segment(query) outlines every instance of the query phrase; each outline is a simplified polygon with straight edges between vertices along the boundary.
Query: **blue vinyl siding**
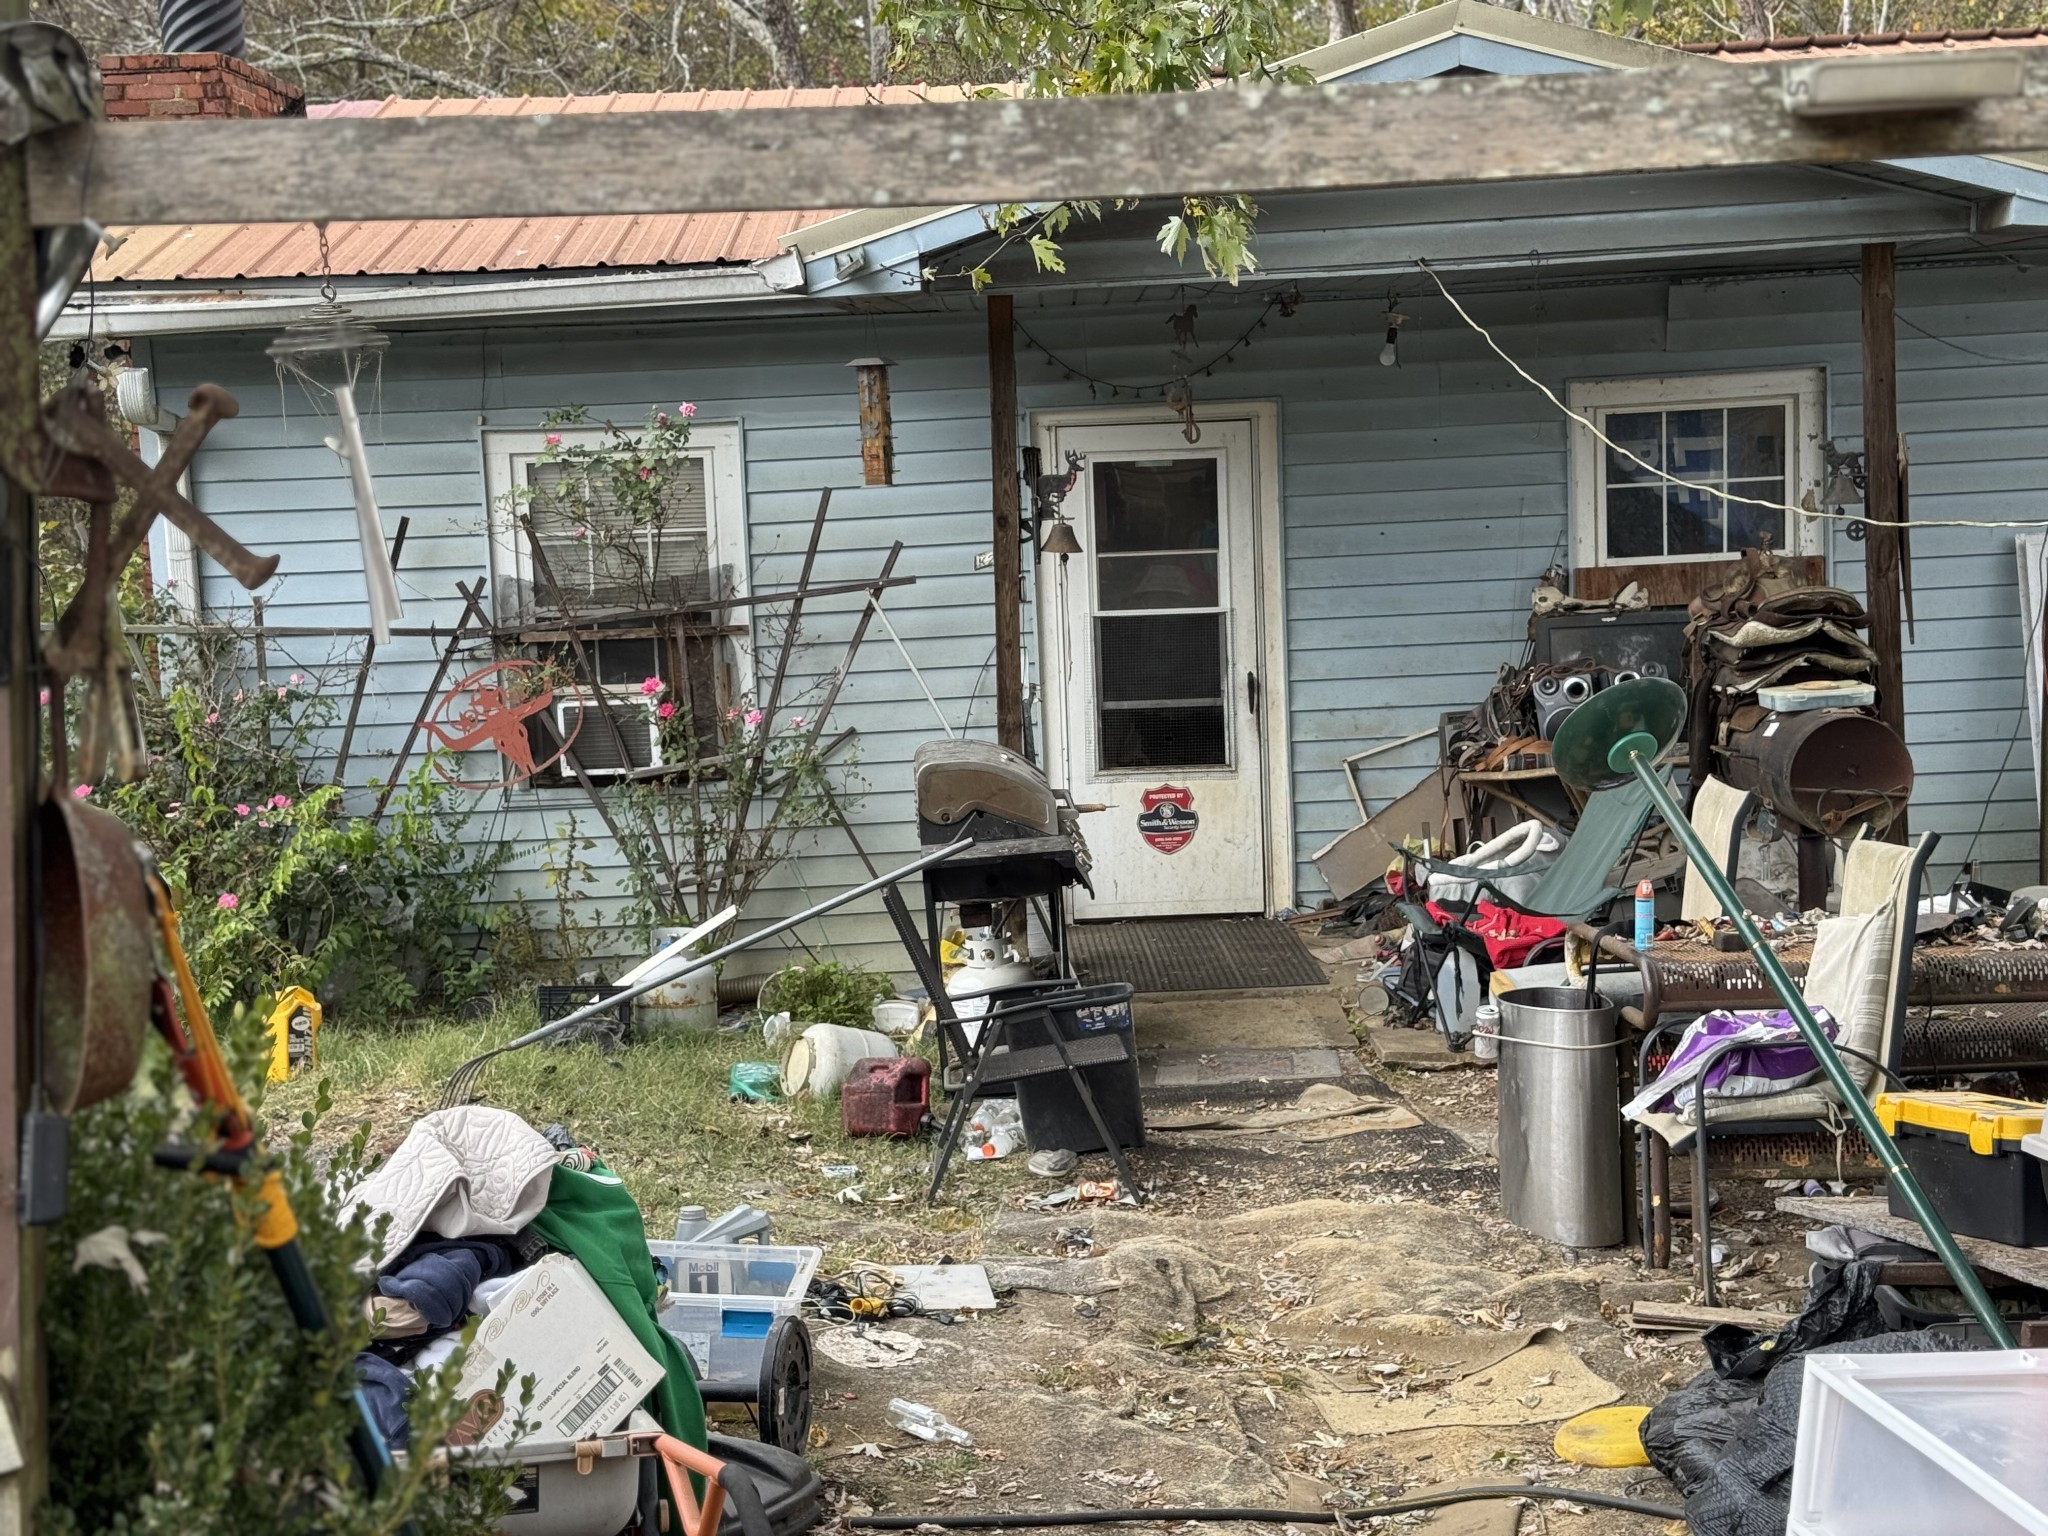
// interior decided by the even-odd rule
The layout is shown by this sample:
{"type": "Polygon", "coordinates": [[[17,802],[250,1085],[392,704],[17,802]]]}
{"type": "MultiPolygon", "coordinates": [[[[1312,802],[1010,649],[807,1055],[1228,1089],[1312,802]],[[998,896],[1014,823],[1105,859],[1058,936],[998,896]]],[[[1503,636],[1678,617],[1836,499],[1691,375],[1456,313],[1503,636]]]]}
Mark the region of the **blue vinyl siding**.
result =
{"type": "MultiPolygon", "coordinates": [[[[958,298],[941,311],[852,318],[734,319],[396,335],[369,432],[387,528],[413,517],[400,578],[410,622],[452,625],[461,607],[452,587],[486,568],[482,431],[534,425],[544,410],[573,403],[624,419],[685,399],[742,430],[752,579],[758,589],[793,585],[819,488],[835,487],[818,580],[869,576],[896,537],[919,584],[888,596],[890,617],[951,721],[993,729],[991,582],[972,562],[990,544],[986,375],[980,307],[958,298]],[[861,488],[851,356],[889,355],[898,485],[861,488]]],[[[1570,562],[1567,432],[1560,416],[1413,278],[1400,283],[1401,366],[1377,367],[1384,293],[1318,294],[1195,387],[1199,399],[1279,402],[1286,639],[1291,801],[1300,899],[1324,894],[1307,854],[1356,820],[1340,759],[1472,705],[1524,648],[1529,587],[1555,557],[1570,562]]],[[[1943,878],[1970,848],[1988,879],[2031,879],[2036,840],[2030,751],[2021,737],[2020,643],[2011,531],[1925,529],[1913,540],[1919,633],[1906,652],[1908,735],[1921,773],[1912,825],[1941,831],[1943,878]]],[[[1469,306],[1510,352],[1561,394],[1572,379],[1825,367],[1833,436],[1848,447],[1861,436],[1857,286],[1844,276],[1694,282],[1649,278],[1590,285],[1554,279],[1506,291],[1499,275],[1470,287],[1469,306]]],[[[2048,516],[2048,272],[1978,265],[1901,275],[1900,416],[1912,455],[1915,517],[1989,519],[2048,516]]],[[[158,340],[152,356],[167,407],[203,378],[227,384],[243,403],[195,464],[197,501],[253,547],[286,557],[266,606],[274,624],[359,624],[364,610],[347,483],[302,398],[284,420],[259,336],[158,340]]],[[[883,630],[873,625],[832,724],[860,729],[860,836],[878,861],[904,858],[915,844],[908,757],[939,726],[883,630]]],[[[1165,314],[1187,302],[1185,289],[1154,287],[1027,296],[1019,319],[1071,365],[1108,380],[1154,383],[1171,372],[1165,314]]],[[[437,652],[428,640],[401,640],[379,655],[350,780],[381,774],[417,709],[437,652]]],[[[488,795],[478,822],[516,840],[523,870],[506,887],[539,897],[534,861],[550,830],[572,814],[587,835],[597,822],[580,793],[488,795]]],[[[821,833],[749,914],[764,918],[861,876],[861,865],[838,833],[821,833]]],[[[840,655],[861,603],[844,596],[816,604],[789,694],[798,713],[840,655]]],[[[878,903],[861,903],[805,935],[893,969],[902,966],[878,903]]],[[[1202,291],[1197,359],[1218,352],[1259,315],[1260,296],[1202,291]]],[[[1088,405],[1090,386],[1022,349],[1019,386],[1026,411],[1088,405]]],[[[1373,759],[1363,778],[1375,806],[1412,785],[1433,758],[1426,741],[1373,759]]],[[[1859,588],[1863,547],[1835,532],[1828,547],[1834,580],[1859,588]]],[[[276,648],[315,666],[354,654],[357,642],[288,641],[276,648]]],[[[246,607],[246,598],[210,569],[205,599],[215,613],[246,607]]]]}

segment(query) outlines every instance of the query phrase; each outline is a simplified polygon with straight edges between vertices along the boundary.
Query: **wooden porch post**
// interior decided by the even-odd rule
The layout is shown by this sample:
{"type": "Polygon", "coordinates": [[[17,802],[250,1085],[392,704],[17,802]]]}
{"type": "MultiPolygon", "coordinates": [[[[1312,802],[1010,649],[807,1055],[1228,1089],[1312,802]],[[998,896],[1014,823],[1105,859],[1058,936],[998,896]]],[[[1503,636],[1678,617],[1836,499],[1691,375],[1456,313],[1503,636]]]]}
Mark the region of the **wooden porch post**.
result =
{"type": "Polygon", "coordinates": [[[1904,738],[1902,639],[1900,621],[1900,545],[1898,532],[1886,525],[1899,521],[1898,429],[1896,383],[1896,258],[1893,244],[1865,244],[1862,251],[1863,440],[1867,486],[1863,511],[1870,520],[1864,543],[1870,643],[1877,654],[1876,677],[1880,717],[1904,738]]]}
{"type": "Polygon", "coordinates": [[[1021,520],[1017,393],[1014,356],[1013,301],[1009,295],[990,295],[987,306],[988,351],[990,384],[995,670],[997,737],[1001,746],[1020,753],[1024,747],[1021,520]]]}
{"type": "MultiPolygon", "coordinates": [[[[0,1533],[30,1531],[46,1487],[44,1370],[36,1319],[44,1234],[20,1226],[18,1197],[22,1115],[31,1071],[31,1042],[36,1014],[32,904],[27,898],[29,828],[37,775],[34,741],[36,626],[33,569],[38,527],[32,494],[7,469],[32,461],[39,385],[35,327],[36,263],[28,209],[26,144],[0,150],[0,1009],[0,1216],[0,1411],[8,1420],[0,1467],[0,1533]]],[[[27,20],[28,0],[0,0],[0,23],[27,20]]]]}

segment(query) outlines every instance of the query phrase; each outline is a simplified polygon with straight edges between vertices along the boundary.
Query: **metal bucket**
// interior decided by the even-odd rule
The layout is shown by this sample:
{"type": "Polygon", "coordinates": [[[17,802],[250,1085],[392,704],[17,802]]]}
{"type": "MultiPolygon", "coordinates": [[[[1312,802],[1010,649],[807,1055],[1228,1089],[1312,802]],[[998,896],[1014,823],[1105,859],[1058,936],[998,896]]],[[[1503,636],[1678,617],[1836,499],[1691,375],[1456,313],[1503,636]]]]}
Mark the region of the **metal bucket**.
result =
{"type": "Polygon", "coordinates": [[[1617,1006],[1602,999],[1589,1010],[1583,988],[1533,987],[1499,995],[1498,1143],[1503,1214],[1516,1226],[1574,1248],[1611,1248],[1624,1239],[1619,1088],[1613,1045],[1617,1028],[1617,1006]]]}

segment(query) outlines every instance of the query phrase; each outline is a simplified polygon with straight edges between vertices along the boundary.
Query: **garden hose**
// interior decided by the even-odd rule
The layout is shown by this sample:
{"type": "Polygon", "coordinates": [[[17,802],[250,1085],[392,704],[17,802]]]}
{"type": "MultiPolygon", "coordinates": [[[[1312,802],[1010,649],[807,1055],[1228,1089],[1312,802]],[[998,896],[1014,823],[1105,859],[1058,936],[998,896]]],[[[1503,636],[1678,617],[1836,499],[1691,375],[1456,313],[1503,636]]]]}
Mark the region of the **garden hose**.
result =
{"type": "Polygon", "coordinates": [[[1436,1490],[1349,1510],[1291,1510],[1248,1507],[1144,1507],[1066,1511],[1025,1511],[963,1514],[873,1515],[848,1517],[844,1523],[853,1530],[902,1531],[931,1526],[953,1529],[1017,1529],[1132,1522],[1153,1523],[1216,1522],[1340,1525],[1346,1521],[1422,1512],[1466,1502],[1524,1498],[1565,1502],[1632,1513],[1669,1521],[1685,1519],[1683,1509],[1606,1493],[1528,1485],[1500,1485],[1436,1490]]]}

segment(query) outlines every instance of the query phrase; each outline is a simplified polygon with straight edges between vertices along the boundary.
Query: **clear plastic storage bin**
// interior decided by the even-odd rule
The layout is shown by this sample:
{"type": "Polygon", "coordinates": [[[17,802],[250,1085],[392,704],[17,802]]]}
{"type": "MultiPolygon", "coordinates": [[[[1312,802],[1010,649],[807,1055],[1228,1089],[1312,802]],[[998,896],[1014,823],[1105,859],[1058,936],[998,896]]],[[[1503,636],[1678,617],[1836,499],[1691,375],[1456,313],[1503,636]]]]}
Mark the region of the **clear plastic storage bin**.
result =
{"type": "Polygon", "coordinates": [[[1816,1354],[1806,1358],[1787,1536],[1939,1536],[1950,1531],[1971,1536],[2048,1535],[2048,1353],[2005,1351],[1872,1356],[1816,1354]]]}
{"type": "Polygon", "coordinates": [[[662,1327],[685,1346],[700,1378],[709,1381],[753,1381],[758,1379],[763,1351],[773,1325],[780,1316],[795,1316],[823,1254],[817,1246],[781,1247],[752,1244],[704,1244],[652,1241],[648,1245],[669,1292],[657,1317],[662,1327]]]}

